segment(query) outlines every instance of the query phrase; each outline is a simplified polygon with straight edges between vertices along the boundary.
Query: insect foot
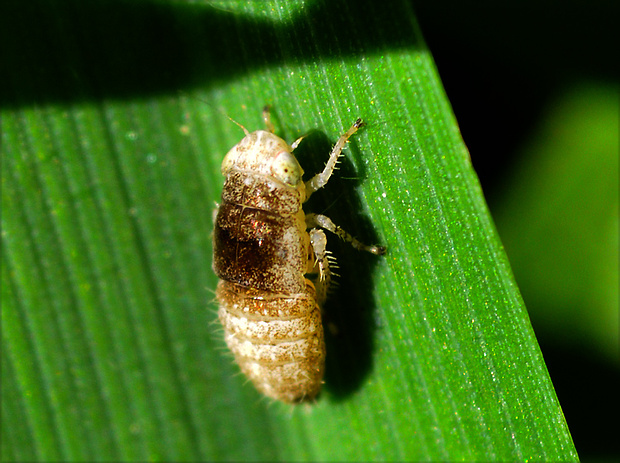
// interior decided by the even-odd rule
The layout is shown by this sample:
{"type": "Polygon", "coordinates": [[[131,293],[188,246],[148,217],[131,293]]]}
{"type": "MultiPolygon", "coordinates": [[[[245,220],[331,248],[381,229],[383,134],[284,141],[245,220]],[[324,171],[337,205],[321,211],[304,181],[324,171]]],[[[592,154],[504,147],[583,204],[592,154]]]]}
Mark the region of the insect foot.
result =
{"type": "Polygon", "coordinates": [[[320,390],[325,367],[325,347],[321,312],[331,281],[330,260],[325,230],[334,233],[357,249],[380,255],[385,253],[385,247],[364,245],[325,216],[305,213],[301,205],[316,191],[327,183],[348,140],[364,123],[359,118],[337,142],[323,171],[306,182],[302,181],[303,171],[292,152],[302,139],[296,141],[292,146],[274,134],[268,111],[264,111],[267,129],[250,133],[244,128],[246,136],[228,152],[222,163],[222,172],[225,177],[221,203],[216,214],[213,239],[214,245],[213,268],[220,280],[216,292],[219,308],[219,318],[224,328],[226,342],[241,369],[259,391],[269,397],[288,403],[296,403],[314,400],[320,390]]]}

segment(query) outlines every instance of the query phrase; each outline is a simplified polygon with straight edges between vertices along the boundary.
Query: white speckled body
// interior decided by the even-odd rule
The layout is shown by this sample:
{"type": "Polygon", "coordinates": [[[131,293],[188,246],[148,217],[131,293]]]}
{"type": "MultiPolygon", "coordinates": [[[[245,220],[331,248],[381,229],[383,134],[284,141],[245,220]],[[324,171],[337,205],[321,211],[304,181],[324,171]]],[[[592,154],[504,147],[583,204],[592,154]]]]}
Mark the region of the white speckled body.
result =
{"type": "Polygon", "coordinates": [[[363,124],[359,119],[337,143],[324,170],[307,182],[302,181],[303,171],[292,151],[299,141],[291,146],[272,133],[263,130],[247,134],[225,157],[222,164],[222,172],[226,178],[215,222],[213,267],[220,280],[216,292],[219,307],[219,317],[224,329],[226,342],[242,371],[262,393],[272,398],[289,403],[313,400],[320,391],[325,365],[325,349],[321,310],[331,278],[327,256],[324,228],[337,234],[358,248],[379,254],[385,248],[364,246],[324,216],[304,213],[302,205],[311,194],[326,183],[347,140],[363,124]]]}

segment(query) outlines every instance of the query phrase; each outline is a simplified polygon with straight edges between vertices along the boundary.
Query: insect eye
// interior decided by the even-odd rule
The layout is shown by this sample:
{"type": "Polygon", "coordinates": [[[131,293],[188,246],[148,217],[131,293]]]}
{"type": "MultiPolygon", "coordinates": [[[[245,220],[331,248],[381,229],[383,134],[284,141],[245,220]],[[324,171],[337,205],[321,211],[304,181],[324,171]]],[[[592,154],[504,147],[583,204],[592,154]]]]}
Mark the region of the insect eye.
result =
{"type": "Polygon", "coordinates": [[[289,185],[294,186],[298,185],[303,174],[303,171],[296,158],[290,152],[282,151],[274,159],[271,167],[272,175],[277,179],[289,185]]]}

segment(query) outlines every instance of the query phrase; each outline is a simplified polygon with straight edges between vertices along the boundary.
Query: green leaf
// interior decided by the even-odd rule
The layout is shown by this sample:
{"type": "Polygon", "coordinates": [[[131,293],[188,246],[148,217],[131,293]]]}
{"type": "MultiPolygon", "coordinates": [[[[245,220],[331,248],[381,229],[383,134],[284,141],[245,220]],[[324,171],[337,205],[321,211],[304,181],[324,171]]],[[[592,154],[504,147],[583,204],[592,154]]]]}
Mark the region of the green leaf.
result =
{"type": "Polygon", "coordinates": [[[117,2],[11,4],[2,15],[3,44],[12,43],[7,52],[10,75],[2,100],[2,460],[577,460],[577,455],[520,296],[432,60],[407,3],[345,2],[117,2]],[[211,216],[223,182],[218,168],[224,155],[244,134],[226,115],[252,130],[262,128],[261,108],[270,103],[278,133],[290,141],[307,133],[297,153],[307,173],[314,173],[324,164],[331,144],[359,116],[369,124],[349,144],[339,173],[308,207],[326,214],[364,241],[388,245],[385,258],[361,254],[330,236],[329,244],[340,263],[340,287],[325,308],[328,360],[325,388],[315,405],[292,407],[263,400],[239,373],[224,347],[212,295],[217,281],[211,270],[211,216]],[[36,16],[40,22],[25,35],[20,25],[36,16]]]}

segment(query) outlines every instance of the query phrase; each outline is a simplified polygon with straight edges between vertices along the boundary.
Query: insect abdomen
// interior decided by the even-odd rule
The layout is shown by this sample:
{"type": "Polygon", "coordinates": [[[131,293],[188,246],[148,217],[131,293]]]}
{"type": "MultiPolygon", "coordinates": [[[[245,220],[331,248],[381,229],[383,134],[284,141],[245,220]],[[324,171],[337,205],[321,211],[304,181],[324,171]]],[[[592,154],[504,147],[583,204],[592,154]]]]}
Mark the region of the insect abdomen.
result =
{"type": "Polygon", "coordinates": [[[323,375],[325,356],[324,338],[320,312],[312,285],[308,283],[303,293],[287,296],[248,288],[225,281],[220,281],[216,293],[220,304],[219,317],[225,331],[226,343],[234,354],[237,362],[244,374],[252,380],[258,390],[268,396],[281,401],[292,403],[313,399],[319,392],[323,375]]]}

